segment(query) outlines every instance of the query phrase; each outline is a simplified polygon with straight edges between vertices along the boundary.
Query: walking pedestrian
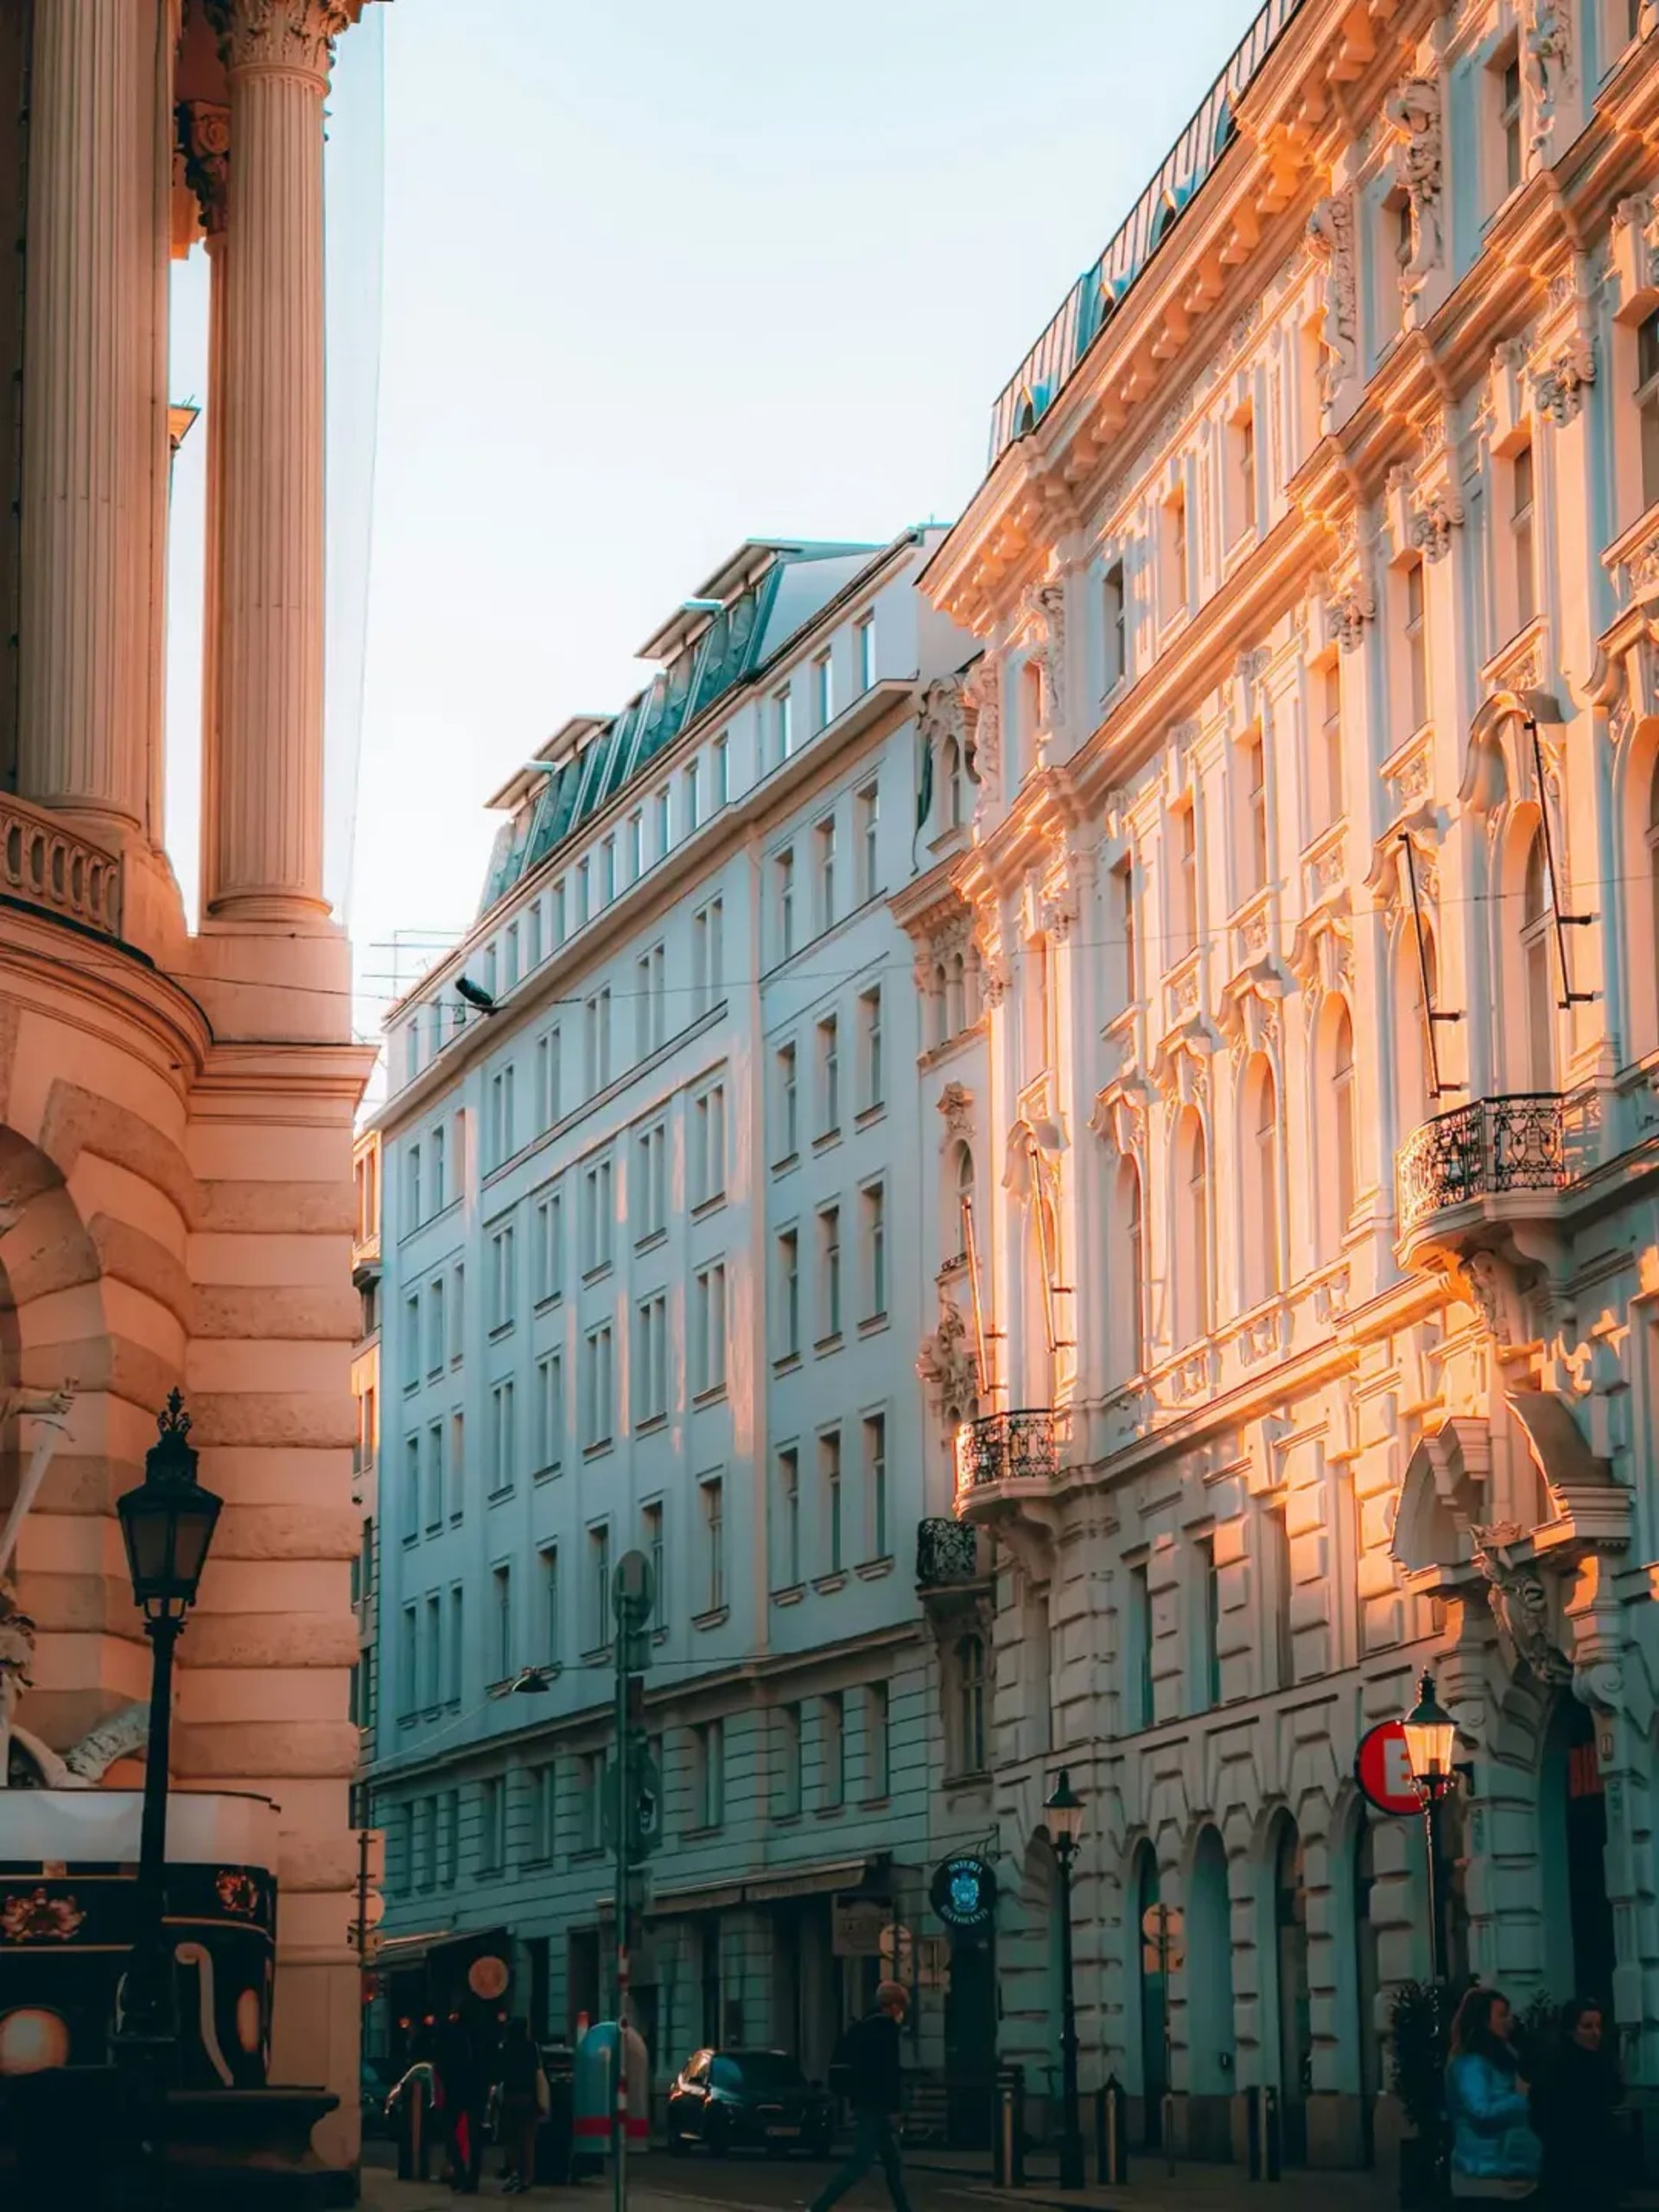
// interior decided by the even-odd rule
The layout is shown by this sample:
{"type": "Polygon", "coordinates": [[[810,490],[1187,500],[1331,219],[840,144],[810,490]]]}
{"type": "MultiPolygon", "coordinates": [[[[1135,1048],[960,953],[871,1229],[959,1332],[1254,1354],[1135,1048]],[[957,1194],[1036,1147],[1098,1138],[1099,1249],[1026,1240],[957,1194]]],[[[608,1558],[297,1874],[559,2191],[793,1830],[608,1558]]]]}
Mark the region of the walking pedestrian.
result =
{"type": "Polygon", "coordinates": [[[549,2090],[539,2053],[524,2019],[516,2017],[508,2022],[500,2059],[499,2094],[499,2132],[508,2163],[503,2193],[523,2193],[533,2185],[536,2176],[536,2150],[539,2123],[549,2104],[549,2090]]]}
{"type": "Polygon", "coordinates": [[[878,1985],[876,2010],[844,2031],[831,2070],[832,2087],[839,2076],[854,2111],[855,2140],[850,2158],[813,2201],[811,2212],[828,2212],[879,2159],[895,2212],[909,2212],[898,2139],[902,2100],[900,2030],[908,2009],[908,1993],[901,1983],[887,1980],[878,1985]]]}
{"type": "Polygon", "coordinates": [[[1622,2195],[1624,2161],[1616,2115],[1624,2093],[1617,2062],[1605,2043],[1605,2014],[1598,1999],[1573,1999],[1562,2011],[1560,2043],[1548,2056],[1534,2094],[1534,2113],[1542,2146],[1543,2201],[1560,2212],[1611,2212],[1622,2195]]]}
{"type": "Polygon", "coordinates": [[[1529,2124],[1529,2084],[1522,2077],[1511,2040],[1513,2017],[1508,1999],[1494,1988],[1474,1986],[1465,1993],[1453,2022],[1446,2075],[1446,2107],[1453,2128],[1450,2183],[1453,2197],[1526,2200],[1536,2196],[1542,2149],[1529,2124]]]}
{"type": "Polygon", "coordinates": [[[485,2139],[485,2112],[489,2085],[488,2070],[479,2036],[460,2009],[452,2011],[437,2031],[435,2059],[442,2106],[448,2130],[450,2186],[461,2194],[478,2194],[485,2139]]]}

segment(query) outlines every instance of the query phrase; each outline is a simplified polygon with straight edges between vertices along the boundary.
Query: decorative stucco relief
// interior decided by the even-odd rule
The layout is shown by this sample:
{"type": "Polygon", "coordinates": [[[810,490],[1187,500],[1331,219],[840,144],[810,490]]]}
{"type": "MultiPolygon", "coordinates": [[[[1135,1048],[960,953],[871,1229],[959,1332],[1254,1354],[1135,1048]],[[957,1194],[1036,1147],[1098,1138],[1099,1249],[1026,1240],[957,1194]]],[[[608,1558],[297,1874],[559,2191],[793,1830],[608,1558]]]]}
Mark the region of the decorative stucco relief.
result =
{"type": "Polygon", "coordinates": [[[1351,193],[1341,191],[1319,200],[1310,216],[1307,233],[1310,247],[1321,269],[1322,307],[1319,381],[1322,405],[1330,408],[1342,385],[1357,372],[1357,291],[1354,248],[1353,201],[1351,193]]]}
{"type": "Polygon", "coordinates": [[[1437,77],[1418,76],[1407,79],[1387,102],[1385,112],[1402,137],[1397,174],[1408,201],[1411,220],[1411,250],[1402,270],[1402,291],[1408,303],[1416,298],[1430,276],[1444,264],[1444,166],[1441,87],[1437,77]]]}

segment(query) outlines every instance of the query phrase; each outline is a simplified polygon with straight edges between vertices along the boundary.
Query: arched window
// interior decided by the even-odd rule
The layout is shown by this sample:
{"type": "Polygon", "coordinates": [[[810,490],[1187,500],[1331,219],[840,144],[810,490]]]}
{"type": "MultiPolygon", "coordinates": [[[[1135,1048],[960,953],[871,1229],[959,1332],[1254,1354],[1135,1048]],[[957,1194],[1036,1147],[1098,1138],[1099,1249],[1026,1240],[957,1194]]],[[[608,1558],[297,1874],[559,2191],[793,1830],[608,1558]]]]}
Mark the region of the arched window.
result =
{"type": "Polygon", "coordinates": [[[1026,743],[1027,766],[1034,757],[1033,741],[1043,725],[1043,673],[1040,663],[1033,658],[1022,663],[1020,681],[1022,707],[1021,735],[1026,743]]]}
{"type": "Polygon", "coordinates": [[[1555,1088],[1554,1017],[1550,969],[1552,903],[1541,824],[1535,831],[1526,855],[1522,894],[1522,934],[1526,1031],[1526,1084],[1532,1091],[1548,1092],[1555,1088]]]}
{"type": "Polygon", "coordinates": [[[1188,1107],[1179,1126],[1175,1160],[1178,1236],[1175,1254],[1175,1305],[1177,1344],[1189,1344],[1207,1332],[1210,1314],[1207,1151],[1203,1122],[1196,1109],[1188,1107]]]}
{"type": "Polygon", "coordinates": [[[959,1773],[981,1772],[986,1768],[986,1671],[983,1638],[971,1633],[959,1638],[955,1645],[957,1764],[959,1773]]]}
{"type": "Polygon", "coordinates": [[[1144,1343],[1145,1280],[1141,1174],[1135,1160],[1127,1155],[1120,1160],[1116,1179],[1115,1210],[1119,1263],[1109,1292],[1115,1324],[1113,1350],[1115,1375],[1120,1379],[1138,1373],[1145,1364],[1144,1343]]]}
{"type": "Polygon", "coordinates": [[[957,1145],[952,1162],[951,1185],[949,1198],[950,1218],[945,1227],[944,1242],[948,1251],[966,1256],[969,1249],[969,1222],[976,1192],[975,1165],[971,1149],[965,1142],[957,1145]]]}
{"type": "Polygon", "coordinates": [[[953,1036],[960,1034],[967,1026],[965,964],[963,954],[958,952],[952,955],[948,965],[946,978],[947,1034],[953,1036]]]}
{"type": "Polygon", "coordinates": [[[1422,931],[1422,958],[1419,960],[1417,925],[1408,916],[1400,933],[1395,967],[1395,1054],[1401,1132],[1406,1135],[1440,1109],[1440,1102],[1431,1096],[1428,1014],[1437,990],[1437,966],[1433,933],[1422,931]],[[1423,976],[1427,980],[1427,998],[1425,1001],[1423,976]]]}
{"type": "Polygon", "coordinates": [[[1243,1294],[1246,1306],[1254,1306],[1275,1294],[1281,1287],[1281,1229],[1279,1189],[1279,1120],[1276,1083],[1269,1060],[1259,1052],[1247,1064],[1241,1096],[1241,1160],[1244,1221],[1243,1294]]]}
{"type": "Polygon", "coordinates": [[[1027,950],[1024,997],[1026,1066],[1027,1078],[1036,1076],[1050,1065],[1051,1013],[1051,978],[1048,939],[1039,934],[1031,939],[1027,950]]]}
{"type": "Polygon", "coordinates": [[[1345,1002],[1338,1001],[1332,1019],[1329,1073],[1332,1105],[1333,1173],[1330,1180],[1333,1217],[1326,1224],[1326,1249],[1338,1245],[1351,1217],[1356,1197],[1356,1113],[1352,1021],[1345,1002]]]}

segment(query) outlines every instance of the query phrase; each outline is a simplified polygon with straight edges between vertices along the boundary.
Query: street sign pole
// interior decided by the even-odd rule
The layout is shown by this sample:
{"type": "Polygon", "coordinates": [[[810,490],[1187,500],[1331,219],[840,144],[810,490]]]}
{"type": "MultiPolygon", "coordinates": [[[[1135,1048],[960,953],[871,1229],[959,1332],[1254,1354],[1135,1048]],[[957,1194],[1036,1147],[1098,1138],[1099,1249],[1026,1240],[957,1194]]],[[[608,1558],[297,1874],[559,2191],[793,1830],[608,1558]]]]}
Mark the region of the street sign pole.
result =
{"type": "Polygon", "coordinates": [[[616,1929],[616,2069],[613,2116],[613,2212],[626,2212],[627,2196],[632,1870],[654,1846],[660,1814],[660,1783],[642,1739],[635,1745],[635,1692],[643,1693],[643,1669],[650,1657],[646,1630],[654,1606],[653,1573],[650,1560],[638,1550],[626,1553],[617,1565],[613,1580],[615,1769],[614,1911],[616,1929]],[[645,1790],[652,1791],[652,1825],[647,1832],[642,1811],[645,1790]]]}

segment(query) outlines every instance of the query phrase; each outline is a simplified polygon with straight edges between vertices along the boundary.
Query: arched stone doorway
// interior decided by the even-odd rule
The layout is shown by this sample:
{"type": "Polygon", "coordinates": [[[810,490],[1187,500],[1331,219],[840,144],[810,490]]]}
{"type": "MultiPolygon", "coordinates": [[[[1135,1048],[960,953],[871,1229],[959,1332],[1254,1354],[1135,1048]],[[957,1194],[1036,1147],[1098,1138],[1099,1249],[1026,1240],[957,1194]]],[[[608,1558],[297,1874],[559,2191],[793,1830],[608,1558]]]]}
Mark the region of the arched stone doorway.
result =
{"type": "Polygon", "coordinates": [[[1226,1849],[1217,1829],[1207,1822],[1199,1831],[1190,1873],[1186,1920],[1185,2037],[1188,2062],[1185,2148],[1191,2157],[1226,2160],[1231,2157],[1231,2102],[1235,2084],[1236,2042],[1231,1905],[1226,1849]]]}
{"type": "Polygon", "coordinates": [[[1545,1969],[1551,1994],[1560,2001],[1575,1993],[1611,2004],[1614,1958],[1613,1923],[1606,1882],[1607,1807],[1598,1755],[1593,1713],[1575,1697],[1565,1692],[1557,1700],[1545,1735],[1539,1780],[1539,1841],[1544,1913],[1545,1969]]]}
{"type": "Polygon", "coordinates": [[[1267,2078],[1277,2080],[1281,2101],[1283,2153],[1287,2164],[1304,2164],[1307,2156],[1306,2100],[1312,2087],[1312,2040],[1306,1896],[1301,1839],[1294,1819],[1282,1813],[1270,1832],[1268,1856],[1275,2032],[1274,2046],[1267,2053],[1267,2078]]]}
{"type": "Polygon", "coordinates": [[[1169,2088],[1167,1977],[1160,1969],[1159,1948],[1144,1934],[1147,1913],[1160,1903],[1160,1881],[1155,1855],[1150,1843],[1143,1843],[1135,1855],[1128,1891],[1133,1903],[1132,1941],[1138,1966],[1138,2017],[1140,2035],[1142,2118],[1141,2139],[1147,2148],[1162,2145],[1165,2101],[1169,2088]]]}

